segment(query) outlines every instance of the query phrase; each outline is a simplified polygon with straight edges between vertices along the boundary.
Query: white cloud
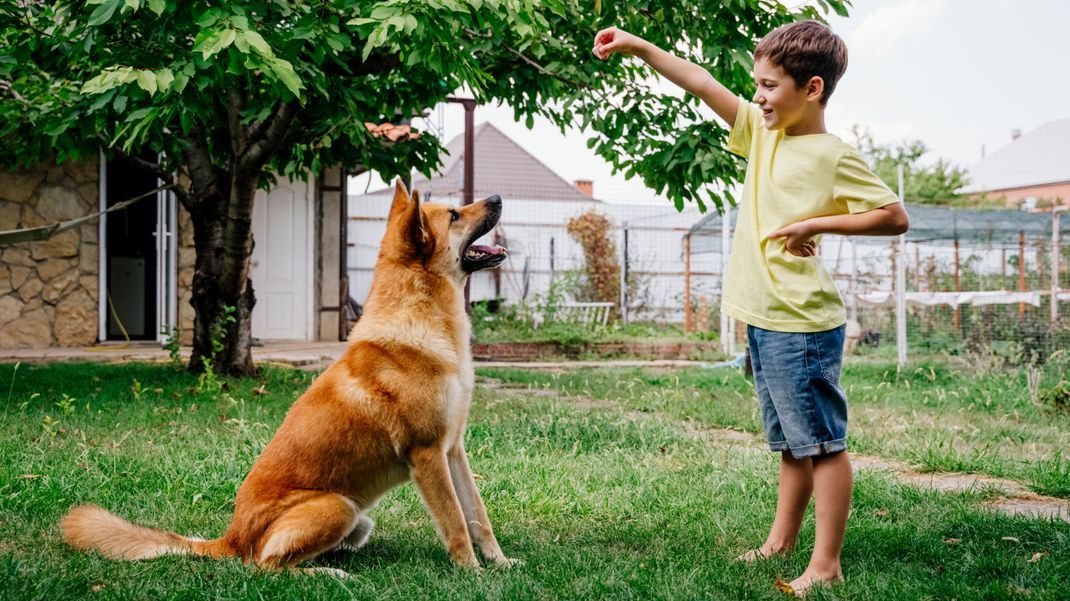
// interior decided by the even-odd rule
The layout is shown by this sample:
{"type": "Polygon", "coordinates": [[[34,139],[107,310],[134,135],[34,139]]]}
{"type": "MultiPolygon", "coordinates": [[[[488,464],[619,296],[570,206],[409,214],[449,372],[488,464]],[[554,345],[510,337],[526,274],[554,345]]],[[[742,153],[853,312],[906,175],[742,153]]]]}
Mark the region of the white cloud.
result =
{"type": "Polygon", "coordinates": [[[932,30],[949,4],[949,0],[904,0],[891,4],[886,4],[875,9],[848,35],[848,45],[852,52],[883,58],[892,52],[900,42],[911,37],[927,33],[932,30]]]}

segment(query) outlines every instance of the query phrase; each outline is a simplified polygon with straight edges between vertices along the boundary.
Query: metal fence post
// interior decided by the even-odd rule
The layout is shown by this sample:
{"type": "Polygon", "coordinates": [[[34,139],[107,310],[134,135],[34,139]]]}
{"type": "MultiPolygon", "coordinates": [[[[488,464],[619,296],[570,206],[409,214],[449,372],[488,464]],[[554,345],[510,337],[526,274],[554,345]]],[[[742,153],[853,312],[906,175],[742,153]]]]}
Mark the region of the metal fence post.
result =
{"type": "Polygon", "coordinates": [[[627,220],[622,223],[622,267],[620,271],[621,275],[620,291],[621,320],[623,325],[627,326],[629,322],[628,305],[629,301],[628,288],[629,256],[629,234],[627,220]]]}
{"type": "Polygon", "coordinates": [[[684,235],[685,273],[684,289],[685,297],[685,310],[684,331],[689,333],[692,329],[691,289],[691,237],[690,232],[684,235]]]}
{"type": "Polygon", "coordinates": [[[1057,205],[1052,208],[1052,230],[1051,289],[1050,310],[1051,328],[1055,328],[1059,320],[1058,294],[1060,290],[1059,280],[1060,246],[1061,242],[1060,221],[1060,211],[1068,210],[1070,207],[1062,205],[1057,205]]]}
{"type": "MultiPolygon", "coordinates": [[[[721,250],[720,296],[723,300],[730,250],[731,224],[731,208],[723,207],[722,217],[721,250]]],[[[720,334],[722,350],[726,355],[732,355],[734,350],[734,337],[730,325],[730,317],[720,310],[720,334]]]]}
{"type": "MultiPolygon", "coordinates": [[[[897,363],[900,368],[905,366],[907,357],[906,321],[905,304],[905,234],[899,234],[896,252],[896,321],[897,343],[897,363]]],[[[898,169],[898,196],[901,203],[904,199],[904,169],[901,163],[898,169]]]]}

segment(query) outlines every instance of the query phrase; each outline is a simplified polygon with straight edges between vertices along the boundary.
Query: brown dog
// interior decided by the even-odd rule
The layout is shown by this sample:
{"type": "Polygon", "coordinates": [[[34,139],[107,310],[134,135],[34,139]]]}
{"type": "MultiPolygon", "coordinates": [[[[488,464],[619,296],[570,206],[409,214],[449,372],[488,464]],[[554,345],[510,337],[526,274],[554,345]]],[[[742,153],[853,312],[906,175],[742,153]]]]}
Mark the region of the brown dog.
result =
{"type": "Polygon", "coordinates": [[[235,556],[268,568],[291,567],[335,548],[356,549],[365,544],[374,524],[365,514],[387,490],[413,479],[455,564],[478,568],[473,541],[485,559],[504,566],[512,564],[499,547],[470,469],[463,442],[474,379],[470,347],[470,323],[465,310],[463,284],[470,273],[498,265],[507,257],[505,249],[471,244],[494,227],[500,217],[501,201],[498,195],[459,209],[440,204],[423,204],[398,181],[364,315],[351,332],[347,352],[314,382],[296,402],[238,490],[235,513],[225,536],[207,542],[133,524],[90,504],[73,508],[61,522],[64,538],[74,547],[119,559],[146,559],[165,554],[192,554],[216,557],[235,556]]]}

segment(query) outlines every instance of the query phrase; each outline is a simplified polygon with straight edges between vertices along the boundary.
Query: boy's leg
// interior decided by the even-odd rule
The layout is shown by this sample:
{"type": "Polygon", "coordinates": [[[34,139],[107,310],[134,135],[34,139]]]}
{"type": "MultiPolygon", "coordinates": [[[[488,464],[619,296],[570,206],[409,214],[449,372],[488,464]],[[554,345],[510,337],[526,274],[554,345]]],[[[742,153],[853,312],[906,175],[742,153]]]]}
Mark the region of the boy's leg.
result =
{"type": "MultiPolygon", "coordinates": [[[[748,325],[748,338],[756,390],[765,428],[772,449],[782,449],[776,514],[766,541],[758,548],[744,553],[736,558],[745,562],[767,558],[793,549],[813,489],[812,466],[809,458],[795,459],[787,449],[784,434],[780,426],[763,367],[763,346],[769,334],[748,325]]],[[[780,349],[773,346],[773,360],[780,349]]]]}
{"type": "Polygon", "coordinates": [[[812,457],[815,500],[815,543],[809,564],[803,574],[789,584],[796,593],[803,592],[815,584],[842,581],[840,556],[852,499],[853,479],[851,466],[847,451],[812,457]]]}
{"type": "Polygon", "coordinates": [[[790,452],[785,451],[781,455],[780,478],[778,488],[776,515],[767,539],[758,552],[766,557],[793,549],[796,543],[800,528],[814,488],[814,473],[811,458],[795,459],[790,452]]]}

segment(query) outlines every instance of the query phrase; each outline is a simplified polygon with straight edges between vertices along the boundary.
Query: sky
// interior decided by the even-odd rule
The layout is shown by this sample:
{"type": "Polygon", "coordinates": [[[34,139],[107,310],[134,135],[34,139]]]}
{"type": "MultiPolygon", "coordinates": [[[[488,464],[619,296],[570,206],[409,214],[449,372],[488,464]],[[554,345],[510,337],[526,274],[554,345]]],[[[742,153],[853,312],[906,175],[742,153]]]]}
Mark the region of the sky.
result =
{"type": "MultiPolygon", "coordinates": [[[[847,41],[849,66],[829,103],[825,118],[828,130],[851,143],[851,127],[856,124],[869,129],[879,144],[919,138],[931,149],[927,159],[945,158],[965,168],[1010,142],[1012,129],[1027,132],[1048,122],[1070,118],[1070,32],[1070,0],[854,0],[849,18],[828,17],[832,29],[847,41]]],[[[612,175],[610,166],[586,147],[587,134],[576,131],[563,135],[545,120],[537,120],[533,130],[513,121],[511,107],[483,105],[476,108],[475,124],[489,121],[566,180],[593,179],[595,197],[611,202],[657,201],[657,194],[637,180],[612,175]]],[[[457,105],[446,105],[433,111],[427,125],[443,133],[443,143],[463,132],[463,110],[457,105]]],[[[355,193],[384,186],[376,177],[351,179],[350,190],[355,193]]],[[[681,93],[666,83],[663,89],[668,93],[681,93]]]]}

